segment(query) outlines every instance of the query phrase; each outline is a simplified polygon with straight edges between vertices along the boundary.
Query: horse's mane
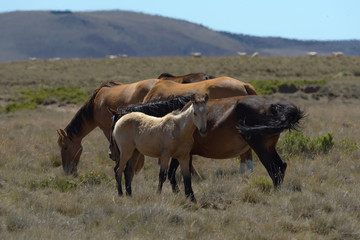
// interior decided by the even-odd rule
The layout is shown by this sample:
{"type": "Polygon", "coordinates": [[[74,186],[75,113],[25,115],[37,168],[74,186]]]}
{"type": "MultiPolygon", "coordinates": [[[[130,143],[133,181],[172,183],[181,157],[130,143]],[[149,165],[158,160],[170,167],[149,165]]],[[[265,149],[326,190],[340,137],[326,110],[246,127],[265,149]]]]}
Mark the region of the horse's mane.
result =
{"type": "Polygon", "coordinates": [[[121,85],[122,84],[114,81],[109,81],[104,83],[103,83],[96,89],[93,92],[87,101],[77,112],[73,118],[70,122],[66,127],[65,130],[68,135],[70,139],[75,135],[81,132],[85,120],[93,120],[94,108],[94,100],[97,94],[101,88],[106,87],[111,87],[119,85],[121,85]]]}
{"type": "Polygon", "coordinates": [[[170,77],[170,78],[174,78],[175,76],[169,73],[163,73],[157,78],[160,79],[165,78],[166,79],[170,77]]]}
{"type": "Polygon", "coordinates": [[[185,95],[187,96],[170,97],[166,100],[147,103],[139,105],[134,105],[127,107],[123,108],[119,108],[117,109],[118,115],[117,119],[118,119],[128,113],[135,112],[141,112],[151,116],[160,117],[162,117],[169,113],[174,111],[175,110],[181,109],[189,102],[191,97],[190,95],[185,95]]]}

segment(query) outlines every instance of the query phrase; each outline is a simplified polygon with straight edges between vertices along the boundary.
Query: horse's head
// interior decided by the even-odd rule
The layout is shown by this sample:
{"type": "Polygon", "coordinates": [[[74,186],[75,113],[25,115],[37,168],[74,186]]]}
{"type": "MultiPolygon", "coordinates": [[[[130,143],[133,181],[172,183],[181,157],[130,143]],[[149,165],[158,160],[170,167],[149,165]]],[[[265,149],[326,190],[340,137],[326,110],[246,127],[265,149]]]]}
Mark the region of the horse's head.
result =
{"type": "Polygon", "coordinates": [[[200,135],[204,137],[207,133],[207,119],[208,109],[206,104],[209,98],[207,93],[204,96],[200,97],[193,95],[191,97],[191,103],[192,101],[194,111],[193,112],[193,120],[195,125],[199,131],[200,135]]]}
{"type": "Polygon", "coordinates": [[[169,73],[163,73],[157,78],[160,79],[171,80],[175,80],[180,83],[191,83],[198,82],[215,78],[215,76],[213,76],[203,73],[191,73],[186,75],[180,76],[175,76],[169,73]]]}
{"type": "Polygon", "coordinates": [[[191,83],[203,81],[215,78],[216,77],[203,73],[190,73],[192,74],[185,75],[183,78],[182,83],[191,83]]]}
{"type": "Polygon", "coordinates": [[[58,144],[61,149],[62,165],[64,170],[66,174],[72,174],[76,176],[77,174],[77,167],[80,157],[83,148],[82,147],[81,142],[72,140],[63,129],[62,129],[57,130],[58,135],[59,133],[58,144]]]}

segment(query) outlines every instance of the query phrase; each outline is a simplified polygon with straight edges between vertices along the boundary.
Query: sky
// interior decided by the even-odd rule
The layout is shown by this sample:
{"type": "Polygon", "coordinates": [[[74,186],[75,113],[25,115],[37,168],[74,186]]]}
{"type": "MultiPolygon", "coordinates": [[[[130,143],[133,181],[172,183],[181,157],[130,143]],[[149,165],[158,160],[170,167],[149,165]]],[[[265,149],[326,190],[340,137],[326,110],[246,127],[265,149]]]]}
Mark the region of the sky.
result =
{"type": "Polygon", "coordinates": [[[101,10],[125,10],[157,15],[179,19],[203,25],[213,30],[226,31],[239,34],[246,34],[256,36],[267,36],[306,40],[348,40],[355,39],[360,40],[360,0],[216,0],[183,0],[179,1],[163,0],[60,0],[0,0],[0,13],[15,11],[42,10],[94,11],[101,10]]]}

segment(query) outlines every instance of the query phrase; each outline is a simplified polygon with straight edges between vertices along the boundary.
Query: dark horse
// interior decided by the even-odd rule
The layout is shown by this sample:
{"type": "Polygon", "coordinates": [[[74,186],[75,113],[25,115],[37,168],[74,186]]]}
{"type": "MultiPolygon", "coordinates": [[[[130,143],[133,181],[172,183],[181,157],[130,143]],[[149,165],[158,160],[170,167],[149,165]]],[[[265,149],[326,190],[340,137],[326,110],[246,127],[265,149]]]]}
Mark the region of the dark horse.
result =
{"type": "MultiPolygon", "coordinates": [[[[193,133],[194,141],[190,155],[198,155],[209,158],[221,159],[232,158],[247,151],[251,147],[255,152],[266,169],[273,182],[275,188],[279,187],[283,181],[287,165],[280,157],[275,148],[281,132],[288,130],[295,129],[304,115],[303,111],[291,104],[285,103],[272,103],[261,97],[257,96],[241,96],[219,99],[210,99],[207,104],[208,109],[207,126],[207,137],[201,137],[197,130],[193,133]]],[[[175,172],[179,164],[177,161],[172,161],[168,171],[168,176],[174,192],[179,191],[175,177],[175,172]]],[[[191,175],[184,175],[185,194],[195,202],[194,194],[191,185],[191,175]]],[[[150,105],[145,104],[141,106],[135,107],[137,110],[128,109],[127,111],[141,111],[150,107],[155,113],[155,102],[150,105]]],[[[164,177],[165,172],[160,172],[159,178],[164,177]]]]}

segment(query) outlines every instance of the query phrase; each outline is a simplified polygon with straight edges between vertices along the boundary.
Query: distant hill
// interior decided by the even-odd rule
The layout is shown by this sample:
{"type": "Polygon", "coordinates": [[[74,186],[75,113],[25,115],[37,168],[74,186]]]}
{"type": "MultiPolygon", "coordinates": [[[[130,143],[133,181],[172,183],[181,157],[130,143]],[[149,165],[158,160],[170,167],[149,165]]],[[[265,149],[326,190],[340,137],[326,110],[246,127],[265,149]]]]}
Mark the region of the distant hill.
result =
{"type": "Polygon", "coordinates": [[[220,56],[235,55],[239,52],[246,52],[251,55],[255,51],[263,55],[291,56],[296,55],[305,55],[307,51],[316,51],[321,55],[327,55],[334,51],[341,51],[346,55],[360,55],[360,41],[302,41],[279,38],[265,38],[225,32],[217,32],[201,25],[191,23],[186,21],[134,12],[119,11],[78,12],[62,11],[26,11],[22,12],[12,12],[0,14],[0,61],[26,60],[32,57],[37,58],[69,58],[104,57],[108,55],[124,54],[136,57],[179,56],[188,56],[192,52],[200,52],[205,56],[220,56]]]}

